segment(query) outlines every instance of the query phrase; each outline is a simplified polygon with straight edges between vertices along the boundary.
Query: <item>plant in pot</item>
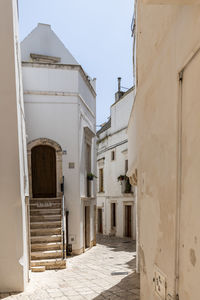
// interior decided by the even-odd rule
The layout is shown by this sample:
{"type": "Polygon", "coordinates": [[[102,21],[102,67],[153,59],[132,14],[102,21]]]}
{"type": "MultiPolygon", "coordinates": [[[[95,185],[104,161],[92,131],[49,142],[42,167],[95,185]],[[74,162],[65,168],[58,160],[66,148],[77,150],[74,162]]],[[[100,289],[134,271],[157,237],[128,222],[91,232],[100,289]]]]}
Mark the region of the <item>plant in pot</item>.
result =
{"type": "Polygon", "coordinates": [[[87,175],[87,179],[90,181],[93,181],[94,178],[97,178],[97,176],[92,173],[88,173],[87,175]]]}
{"type": "Polygon", "coordinates": [[[123,182],[121,181],[125,180],[125,175],[122,175],[118,176],[117,180],[118,178],[118,181],[123,182]]]}

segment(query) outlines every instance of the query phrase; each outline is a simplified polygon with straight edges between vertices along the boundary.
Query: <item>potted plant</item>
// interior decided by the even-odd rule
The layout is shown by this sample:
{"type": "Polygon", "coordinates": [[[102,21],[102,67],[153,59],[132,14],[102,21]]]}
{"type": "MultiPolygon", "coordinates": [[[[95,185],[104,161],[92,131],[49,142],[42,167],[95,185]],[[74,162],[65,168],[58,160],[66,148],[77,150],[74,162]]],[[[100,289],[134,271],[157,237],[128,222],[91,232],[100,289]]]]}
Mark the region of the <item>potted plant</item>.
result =
{"type": "Polygon", "coordinates": [[[90,181],[91,181],[95,178],[97,178],[97,176],[92,173],[88,173],[87,175],[87,179],[90,181]]]}
{"type": "Polygon", "coordinates": [[[125,175],[122,175],[118,176],[117,180],[118,178],[118,181],[123,182],[121,181],[125,180],[125,175]]]}

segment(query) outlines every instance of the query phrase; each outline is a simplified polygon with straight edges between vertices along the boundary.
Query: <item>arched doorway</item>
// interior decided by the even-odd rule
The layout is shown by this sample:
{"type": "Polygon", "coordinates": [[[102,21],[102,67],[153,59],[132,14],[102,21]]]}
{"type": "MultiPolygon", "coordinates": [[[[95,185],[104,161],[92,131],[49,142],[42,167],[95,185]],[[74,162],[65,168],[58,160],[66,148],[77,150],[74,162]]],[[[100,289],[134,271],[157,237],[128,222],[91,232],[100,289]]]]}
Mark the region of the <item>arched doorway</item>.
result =
{"type": "Polygon", "coordinates": [[[28,143],[28,156],[29,178],[29,189],[31,198],[47,198],[60,197],[62,196],[61,185],[63,183],[62,162],[62,149],[60,145],[56,142],[52,140],[45,138],[39,138],[28,143]]]}
{"type": "Polygon", "coordinates": [[[50,146],[46,145],[40,145],[35,147],[31,149],[32,181],[32,189],[33,197],[36,198],[45,198],[56,197],[56,153],[54,148],[50,146]]]}

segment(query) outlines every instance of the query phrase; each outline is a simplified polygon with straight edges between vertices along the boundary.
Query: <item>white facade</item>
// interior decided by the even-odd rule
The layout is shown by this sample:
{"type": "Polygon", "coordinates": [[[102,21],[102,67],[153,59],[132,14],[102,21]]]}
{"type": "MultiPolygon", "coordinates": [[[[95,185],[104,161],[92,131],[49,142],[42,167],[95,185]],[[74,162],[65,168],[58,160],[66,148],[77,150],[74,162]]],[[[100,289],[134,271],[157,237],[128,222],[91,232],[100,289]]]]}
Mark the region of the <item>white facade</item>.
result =
{"type": "MultiPolygon", "coordinates": [[[[65,206],[65,210],[69,210],[69,242],[72,246],[73,253],[76,254],[83,252],[86,247],[91,246],[95,243],[95,218],[96,200],[95,195],[96,193],[95,182],[92,183],[91,193],[87,195],[87,172],[96,173],[95,140],[96,106],[95,80],[90,80],[81,67],[76,61],[51,29],[50,25],[42,24],[38,24],[37,28],[33,30],[21,44],[22,51],[23,71],[24,96],[26,116],[26,123],[28,138],[28,142],[36,140],[48,139],[57,143],[62,149],[62,172],[65,182],[64,186],[65,206]],[[89,215],[90,226],[89,233],[90,245],[85,245],[85,206],[89,206],[90,216],[89,215]],[[91,149],[91,168],[88,172],[86,164],[87,155],[87,144],[91,149]]],[[[61,192],[59,184],[56,192],[61,192]]]]}
{"type": "Polygon", "coordinates": [[[0,272],[0,293],[5,292],[18,292],[23,291],[28,281],[28,261],[27,238],[27,213],[26,196],[28,196],[28,181],[25,132],[23,97],[21,69],[20,50],[18,39],[18,26],[17,3],[15,0],[0,0],[0,38],[1,42],[0,47],[0,66],[0,128],[1,143],[0,172],[0,272]]]}
{"type": "Polygon", "coordinates": [[[111,107],[111,115],[109,120],[97,133],[98,138],[97,143],[97,169],[98,178],[97,213],[98,218],[97,223],[97,232],[98,232],[108,235],[115,235],[121,237],[128,236],[135,240],[136,225],[135,204],[134,192],[130,186],[126,180],[119,181],[118,178],[121,175],[125,176],[128,169],[128,143],[127,130],[128,122],[132,107],[134,98],[134,89],[132,88],[124,94],[120,93],[120,98],[111,107]],[[126,224],[129,221],[131,225],[126,224]]]}

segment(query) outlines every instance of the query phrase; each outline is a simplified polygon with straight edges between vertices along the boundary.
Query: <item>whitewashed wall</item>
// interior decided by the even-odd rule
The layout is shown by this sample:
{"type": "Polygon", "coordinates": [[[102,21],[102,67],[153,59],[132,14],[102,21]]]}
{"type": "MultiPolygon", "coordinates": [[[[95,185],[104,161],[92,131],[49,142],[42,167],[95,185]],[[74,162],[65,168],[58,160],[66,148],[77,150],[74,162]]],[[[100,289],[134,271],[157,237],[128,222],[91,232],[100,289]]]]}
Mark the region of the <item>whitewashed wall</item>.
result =
{"type": "MultiPolygon", "coordinates": [[[[128,158],[128,147],[127,126],[133,103],[134,97],[134,90],[130,89],[120,100],[111,106],[111,127],[109,128],[98,136],[97,147],[97,169],[104,168],[104,193],[97,193],[97,207],[103,209],[103,233],[108,235],[112,234],[111,225],[111,203],[116,202],[116,236],[123,237],[124,235],[125,223],[124,214],[124,204],[132,204],[133,208],[132,215],[133,219],[132,230],[133,239],[135,239],[136,225],[135,219],[136,221],[135,201],[134,194],[128,194],[122,193],[122,187],[118,180],[118,176],[125,175],[125,162],[128,158]],[[111,152],[115,150],[115,160],[111,161],[111,152]]],[[[99,191],[99,187],[97,187],[97,192],[99,191]]]]}
{"type": "MultiPolygon", "coordinates": [[[[86,75],[80,66],[72,64],[72,60],[68,55],[68,61],[65,49],[57,40],[56,36],[48,25],[40,24],[22,43],[23,60],[29,60],[23,63],[23,74],[26,120],[28,141],[41,138],[48,138],[53,140],[61,146],[63,151],[66,150],[66,155],[63,155],[63,174],[65,177],[65,207],[69,212],[69,244],[71,236],[75,238],[72,246],[74,251],[78,251],[83,248],[84,238],[84,208],[86,195],[86,181],[87,173],[85,167],[86,154],[85,151],[85,127],[95,134],[96,116],[96,94],[91,84],[86,75]],[[60,61],[69,64],[42,64],[30,61],[30,53],[35,53],[48,56],[52,55],[57,57],[62,56],[60,61]],[[46,40],[46,34],[51,41],[46,41],[53,49],[48,50],[43,44],[35,46],[34,42],[38,42],[38,37],[45,36],[46,40]],[[70,170],[69,166],[70,161],[75,164],[75,168],[70,170]],[[27,50],[29,48],[29,58],[27,50]]],[[[91,207],[91,222],[94,223],[93,212],[93,207],[96,203],[96,190],[94,187],[93,199],[87,199],[88,203],[91,207]]],[[[92,152],[92,158],[95,159],[95,144],[93,141],[92,152]]],[[[91,231],[90,236],[92,241],[94,238],[93,226],[91,224],[91,231]]],[[[96,165],[93,160],[93,167],[92,172],[95,172],[96,165]]]]}
{"type": "Polygon", "coordinates": [[[65,64],[78,65],[78,63],[68,50],[52,30],[50,25],[46,24],[39,23],[37,27],[23,40],[22,57],[23,61],[30,61],[30,53],[39,54],[57,57],[60,57],[61,59],[60,63],[65,64]],[[41,52],[38,52],[38,48],[39,50],[41,52]]]}
{"type": "Polygon", "coordinates": [[[25,132],[23,108],[23,99],[21,75],[20,50],[18,39],[18,25],[17,4],[15,0],[2,0],[0,3],[0,37],[1,41],[0,72],[0,133],[1,140],[0,173],[0,268],[0,292],[9,292],[13,291],[18,292],[23,291],[28,281],[28,271],[26,213],[25,196],[27,195],[28,185],[25,132]]]}

